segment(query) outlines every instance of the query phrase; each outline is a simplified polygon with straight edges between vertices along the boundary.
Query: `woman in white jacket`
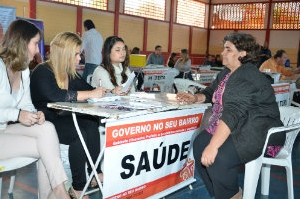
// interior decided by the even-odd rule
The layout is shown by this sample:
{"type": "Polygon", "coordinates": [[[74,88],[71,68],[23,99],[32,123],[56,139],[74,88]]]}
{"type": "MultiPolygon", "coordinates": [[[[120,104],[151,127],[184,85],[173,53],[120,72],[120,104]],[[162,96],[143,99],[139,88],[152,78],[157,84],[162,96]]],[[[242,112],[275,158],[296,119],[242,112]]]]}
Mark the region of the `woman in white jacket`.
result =
{"type": "Polygon", "coordinates": [[[42,32],[33,24],[25,20],[15,20],[9,26],[1,42],[0,49],[0,113],[0,160],[22,156],[31,157],[39,159],[38,164],[38,176],[39,198],[64,199],[70,198],[65,189],[64,183],[68,180],[61,161],[58,138],[54,127],[51,123],[46,121],[43,112],[35,110],[31,100],[29,70],[28,65],[30,61],[39,50],[38,44],[42,36],[42,32]]]}

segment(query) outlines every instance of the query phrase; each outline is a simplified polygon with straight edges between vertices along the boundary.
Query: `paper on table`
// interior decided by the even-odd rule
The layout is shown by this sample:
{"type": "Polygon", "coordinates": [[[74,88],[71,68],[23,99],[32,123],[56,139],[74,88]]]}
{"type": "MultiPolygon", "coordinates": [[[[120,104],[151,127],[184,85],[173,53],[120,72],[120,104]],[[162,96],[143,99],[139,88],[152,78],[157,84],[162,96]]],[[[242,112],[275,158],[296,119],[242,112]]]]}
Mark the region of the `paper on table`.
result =
{"type": "Polygon", "coordinates": [[[135,77],[135,73],[133,72],[132,72],[125,83],[121,85],[124,87],[122,88],[121,92],[126,92],[130,86],[131,86],[133,81],[135,77]]]}
{"type": "Polygon", "coordinates": [[[121,97],[120,96],[109,93],[108,93],[102,98],[90,98],[89,97],[88,102],[104,102],[102,101],[108,102],[121,100],[121,97]]]}

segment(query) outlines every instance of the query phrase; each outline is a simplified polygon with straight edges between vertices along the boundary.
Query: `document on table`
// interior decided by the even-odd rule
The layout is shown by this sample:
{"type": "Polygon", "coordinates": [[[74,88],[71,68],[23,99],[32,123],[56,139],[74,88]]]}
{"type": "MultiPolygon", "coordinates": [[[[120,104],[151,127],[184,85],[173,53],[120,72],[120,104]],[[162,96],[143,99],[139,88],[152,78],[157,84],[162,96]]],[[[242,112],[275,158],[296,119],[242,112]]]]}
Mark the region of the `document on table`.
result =
{"type": "Polygon", "coordinates": [[[90,98],[86,101],[91,102],[93,103],[94,102],[109,102],[121,100],[121,97],[117,95],[109,93],[108,93],[102,98],[90,98]]]}
{"type": "Polygon", "coordinates": [[[122,88],[121,92],[126,92],[128,89],[132,84],[134,79],[135,79],[135,74],[136,73],[132,72],[125,83],[121,85],[124,87],[122,88]]]}

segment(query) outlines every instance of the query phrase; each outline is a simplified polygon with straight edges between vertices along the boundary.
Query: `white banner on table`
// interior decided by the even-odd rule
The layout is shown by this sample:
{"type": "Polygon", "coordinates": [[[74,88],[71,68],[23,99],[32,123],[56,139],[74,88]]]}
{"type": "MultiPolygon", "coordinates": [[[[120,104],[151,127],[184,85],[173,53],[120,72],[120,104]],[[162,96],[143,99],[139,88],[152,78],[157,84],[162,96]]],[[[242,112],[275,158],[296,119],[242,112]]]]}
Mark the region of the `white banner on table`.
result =
{"type": "Polygon", "coordinates": [[[216,78],[219,71],[214,71],[208,70],[204,71],[206,70],[202,70],[196,74],[200,76],[196,78],[199,80],[199,83],[204,84],[209,84],[213,82],[216,78]]]}
{"type": "Polygon", "coordinates": [[[170,193],[190,184],[195,181],[194,176],[194,169],[195,165],[192,150],[192,141],[200,125],[204,111],[203,107],[201,108],[172,111],[151,114],[114,121],[111,121],[106,124],[106,147],[104,157],[104,177],[103,198],[115,199],[116,198],[132,198],[137,199],[148,198],[155,195],[155,198],[160,198],[170,193]]]}
{"type": "Polygon", "coordinates": [[[278,104],[278,106],[285,106],[290,105],[290,84],[288,83],[280,83],[276,84],[272,84],[273,89],[274,89],[276,100],[276,101],[278,104]]]}
{"type": "Polygon", "coordinates": [[[162,74],[168,70],[168,68],[153,68],[149,69],[143,69],[144,77],[144,90],[147,91],[160,91],[160,85],[164,84],[165,80],[165,76],[166,75],[162,74]]]}

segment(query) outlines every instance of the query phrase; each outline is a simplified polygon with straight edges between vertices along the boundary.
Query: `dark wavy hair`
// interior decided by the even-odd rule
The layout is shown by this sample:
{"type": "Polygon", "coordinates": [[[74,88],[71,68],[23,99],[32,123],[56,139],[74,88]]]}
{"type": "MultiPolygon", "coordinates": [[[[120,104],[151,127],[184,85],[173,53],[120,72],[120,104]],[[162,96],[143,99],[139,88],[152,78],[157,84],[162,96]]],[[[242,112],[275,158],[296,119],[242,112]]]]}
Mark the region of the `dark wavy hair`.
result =
{"type": "MultiPolygon", "coordinates": [[[[119,86],[117,83],[115,75],[115,71],[110,59],[111,50],[114,45],[116,42],[120,42],[124,43],[123,39],[119,37],[115,36],[110,36],[105,40],[103,48],[103,60],[101,66],[108,71],[109,75],[110,75],[110,79],[112,83],[115,87],[119,86]]],[[[126,74],[126,72],[128,65],[122,63],[123,67],[123,70],[121,74],[122,78],[121,84],[122,82],[122,84],[126,82],[128,78],[126,74]]],[[[127,55],[127,52],[126,53],[127,55]]]]}
{"type": "Polygon", "coordinates": [[[229,41],[234,44],[238,51],[246,51],[246,56],[237,58],[239,59],[239,60],[242,64],[250,62],[251,63],[256,64],[259,60],[259,54],[260,46],[261,45],[257,44],[256,40],[252,35],[244,33],[232,33],[224,37],[224,39],[223,43],[226,43],[224,42],[229,41]]]}
{"type": "Polygon", "coordinates": [[[35,37],[38,33],[40,36],[40,40],[42,39],[43,35],[42,31],[38,28],[32,23],[23,19],[19,19],[12,22],[9,26],[2,40],[0,48],[0,56],[3,60],[5,64],[10,66],[13,71],[21,71],[26,69],[29,65],[30,60],[28,58],[28,45],[31,39],[35,37]]]}
{"type": "Polygon", "coordinates": [[[277,51],[276,52],[274,55],[275,60],[277,58],[281,58],[284,53],[286,53],[286,51],[282,49],[281,49],[277,51]]]}
{"type": "Polygon", "coordinates": [[[88,19],[84,21],[84,27],[88,28],[86,29],[89,30],[95,28],[95,26],[92,20],[88,19]]]}

